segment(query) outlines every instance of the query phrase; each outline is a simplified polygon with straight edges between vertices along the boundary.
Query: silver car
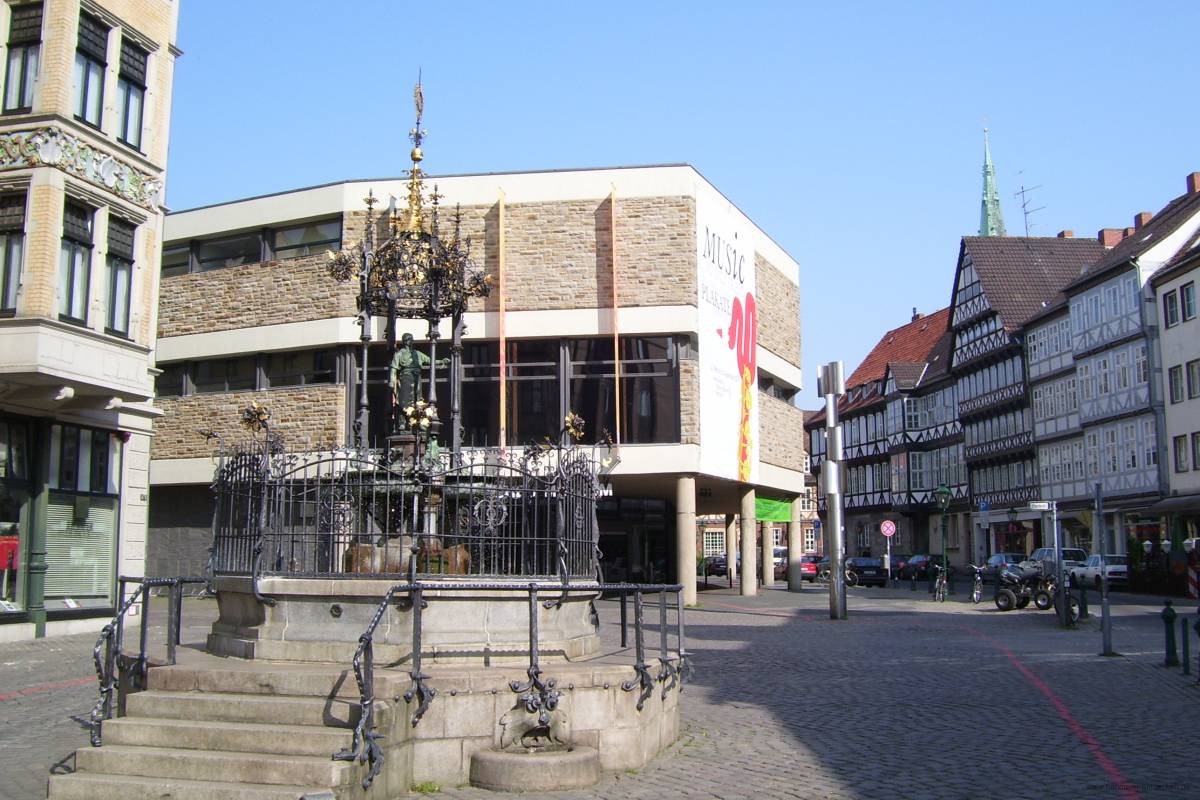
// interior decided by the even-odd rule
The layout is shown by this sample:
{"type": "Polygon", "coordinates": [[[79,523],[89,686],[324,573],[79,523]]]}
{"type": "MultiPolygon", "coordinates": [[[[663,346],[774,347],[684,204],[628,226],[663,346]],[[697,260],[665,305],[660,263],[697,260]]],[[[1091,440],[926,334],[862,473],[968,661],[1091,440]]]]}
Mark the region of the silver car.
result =
{"type": "Polygon", "coordinates": [[[1128,561],[1125,555],[1115,555],[1102,556],[1098,554],[1089,556],[1081,566],[1077,566],[1071,569],[1070,575],[1075,585],[1101,587],[1102,569],[1106,572],[1110,584],[1126,585],[1128,581],[1128,561]]]}

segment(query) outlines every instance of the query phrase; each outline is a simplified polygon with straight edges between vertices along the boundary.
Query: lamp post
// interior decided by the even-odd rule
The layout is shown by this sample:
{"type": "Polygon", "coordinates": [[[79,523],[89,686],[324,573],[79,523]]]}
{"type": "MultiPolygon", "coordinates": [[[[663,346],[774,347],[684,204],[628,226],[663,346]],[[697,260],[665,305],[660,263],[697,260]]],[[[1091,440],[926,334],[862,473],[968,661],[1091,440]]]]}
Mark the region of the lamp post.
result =
{"type": "Polygon", "coordinates": [[[941,517],[940,524],[940,532],[941,558],[943,574],[948,577],[946,551],[947,521],[947,515],[949,506],[952,496],[951,490],[944,484],[940,484],[934,493],[941,517]]]}

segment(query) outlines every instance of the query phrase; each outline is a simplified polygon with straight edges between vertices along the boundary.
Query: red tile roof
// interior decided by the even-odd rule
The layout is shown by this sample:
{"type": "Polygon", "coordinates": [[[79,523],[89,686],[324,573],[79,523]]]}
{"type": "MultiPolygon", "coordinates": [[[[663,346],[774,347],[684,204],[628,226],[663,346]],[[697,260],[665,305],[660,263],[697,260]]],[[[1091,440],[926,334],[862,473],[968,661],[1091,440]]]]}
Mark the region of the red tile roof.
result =
{"type": "Polygon", "coordinates": [[[889,362],[925,363],[941,336],[948,330],[950,308],[944,308],[885,333],[879,342],[853,372],[846,382],[847,389],[872,381],[884,379],[889,362]]]}

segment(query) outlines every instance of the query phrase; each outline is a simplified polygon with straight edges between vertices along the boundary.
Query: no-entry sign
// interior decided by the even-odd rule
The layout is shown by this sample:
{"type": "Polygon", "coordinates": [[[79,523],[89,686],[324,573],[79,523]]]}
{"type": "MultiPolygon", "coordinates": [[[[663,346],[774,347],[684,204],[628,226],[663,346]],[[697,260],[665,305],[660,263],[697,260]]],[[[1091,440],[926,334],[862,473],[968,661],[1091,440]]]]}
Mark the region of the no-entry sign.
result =
{"type": "Polygon", "coordinates": [[[896,531],[896,526],[894,522],[889,520],[886,520],[881,523],[880,528],[881,533],[886,537],[892,537],[896,531]]]}

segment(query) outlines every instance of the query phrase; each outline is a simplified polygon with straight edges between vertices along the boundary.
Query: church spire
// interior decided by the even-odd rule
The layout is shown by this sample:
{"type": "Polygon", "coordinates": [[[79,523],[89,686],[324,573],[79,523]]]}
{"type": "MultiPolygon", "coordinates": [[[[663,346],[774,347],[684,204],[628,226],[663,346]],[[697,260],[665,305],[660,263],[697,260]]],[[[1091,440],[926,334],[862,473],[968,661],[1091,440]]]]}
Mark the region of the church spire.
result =
{"type": "Polygon", "coordinates": [[[982,197],[979,236],[1005,236],[1006,234],[995,177],[995,171],[991,156],[987,128],[984,128],[984,137],[983,193],[982,197]]]}

